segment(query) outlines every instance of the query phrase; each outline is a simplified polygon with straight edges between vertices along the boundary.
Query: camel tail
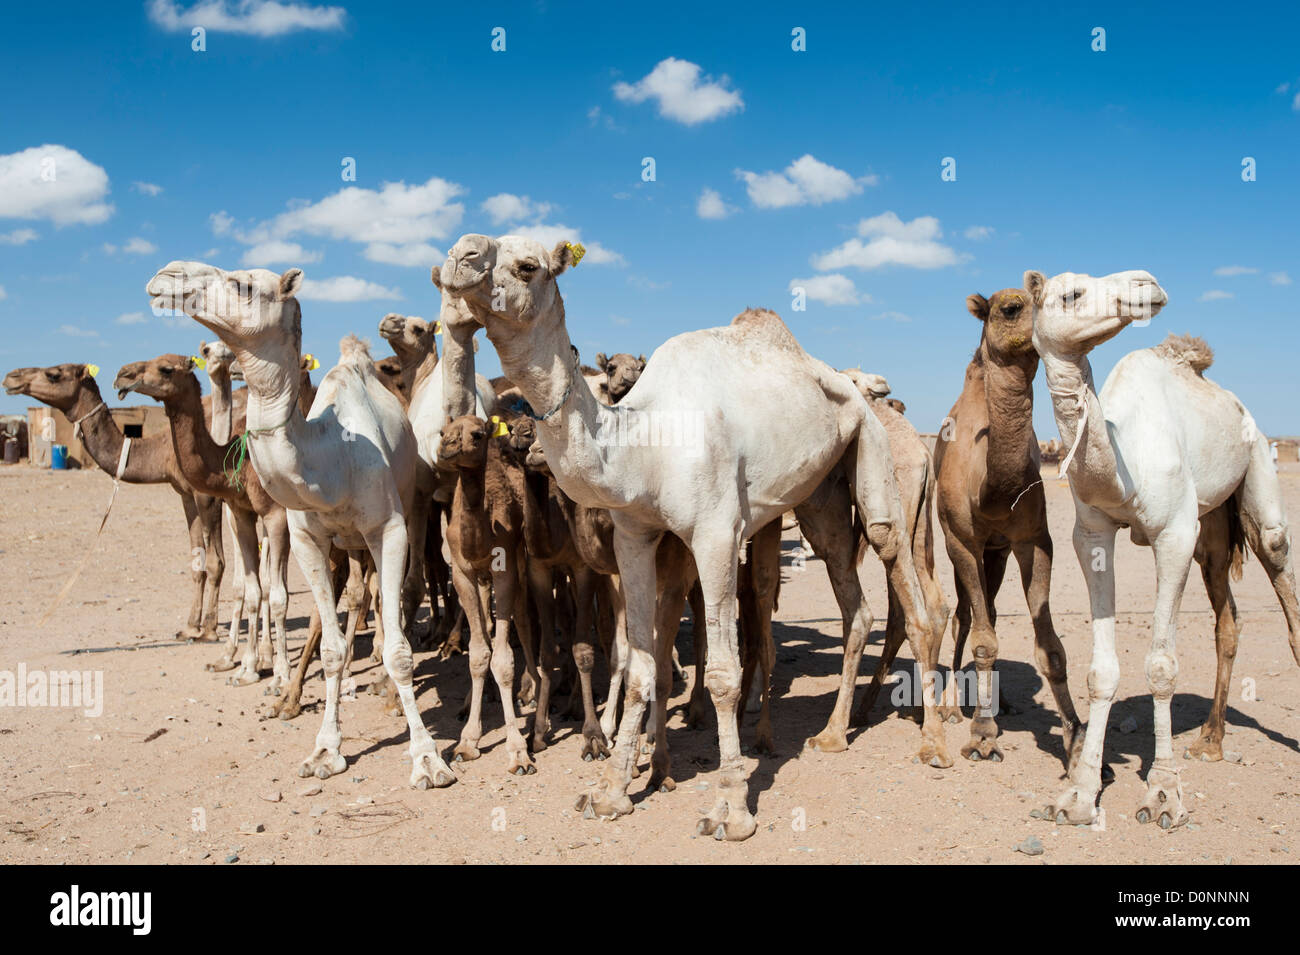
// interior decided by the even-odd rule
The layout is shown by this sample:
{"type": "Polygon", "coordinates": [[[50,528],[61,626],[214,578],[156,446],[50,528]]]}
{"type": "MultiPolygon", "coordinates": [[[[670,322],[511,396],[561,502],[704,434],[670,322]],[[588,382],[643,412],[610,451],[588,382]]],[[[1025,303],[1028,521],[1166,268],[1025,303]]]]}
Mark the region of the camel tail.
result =
{"type": "Polygon", "coordinates": [[[1231,554],[1230,569],[1231,579],[1238,581],[1242,580],[1244,565],[1247,555],[1247,540],[1236,494],[1227,503],[1226,509],[1228,524],[1229,545],[1231,554]]]}
{"type": "Polygon", "coordinates": [[[370,366],[372,362],[369,343],[353,334],[349,334],[340,341],[340,364],[363,365],[370,366]]]}

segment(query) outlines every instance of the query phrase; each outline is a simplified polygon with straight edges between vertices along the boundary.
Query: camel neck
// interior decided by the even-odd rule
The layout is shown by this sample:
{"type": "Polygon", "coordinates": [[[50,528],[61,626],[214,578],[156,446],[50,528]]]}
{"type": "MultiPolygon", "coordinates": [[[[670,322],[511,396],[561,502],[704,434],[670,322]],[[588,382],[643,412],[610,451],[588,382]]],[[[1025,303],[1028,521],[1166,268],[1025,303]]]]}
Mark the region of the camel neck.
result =
{"type": "Polygon", "coordinates": [[[1050,356],[1044,358],[1045,378],[1052,398],[1054,414],[1066,454],[1074,449],[1066,473],[1077,496],[1088,487],[1090,501],[1095,499],[1099,504],[1112,497],[1117,503],[1126,497],[1120,481],[1118,458],[1108,430],[1099,397],[1096,393],[1091,366],[1086,356],[1071,358],[1050,356]],[[1105,487],[1097,487],[1099,477],[1105,487]]]}
{"type": "Polygon", "coordinates": [[[169,421],[177,462],[186,480],[199,492],[225,498],[238,497],[224,471],[223,457],[226,449],[215,442],[204,420],[200,394],[195,379],[193,387],[182,387],[179,394],[164,401],[164,405],[169,421]]]}
{"type": "Polygon", "coordinates": [[[213,440],[220,445],[230,440],[233,424],[232,384],[228,375],[222,374],[210,377],[212,385],[211,418],[209,428],[213,440]]]}
{"type": "MultiPolygon", "coordinates": [[[[82,387],[73,406],[65,416],[74,421],[81,419],[80,442],[100,469],[111,475],[116,476],[125,437],[108,409],[90,414],[103,400],[96,386],[88,385],[82,387]]],[[[165,457],[158,453],[163,435],[145,439],[134,439],[122,480],[128,483],[150,484],[167,482],[169,477],[165,464],[165,457]]]]}
{"type": "Polygon", "coordinates": [[[984,386],[988,423],[987,480],[990,485],[1008,494],[1016,495],[1023,489],[1027,461],[1031,461],[1036,440],[1032,424],[1033,402],[1033,382],[1039,361],[1033,357],[1016,361],[1001,361],[984,346],[984,386]]]}
{"type": "Polygon", "coordinates": [[[460,323],[453,325],[443,321],[444,343],[442,359],[444,388],[443,396],[444,410],[447,420],[476,412],[475,392],[476,372],[473,345],[474,327],[460,323]]]}
{"type": "Polygon", "coordinates": [[[542,329],[540,320],[525,334],[513,328],[505,335],[493,337],[491,325],[487,333],[498,353],[504,373],[517,385],[537,415],[552,414],[536,424],[538,437],[560,489],[579,503],[589,507],[619,508],[627,504],[638,489],[629,486],[626,473],[621,482],[611,463],[621,450],[617,443],[600,437],[619,434],[618,411],[600,404],[581,378],[561,313],[560,318],[542,329]]]}
{"type": "Polygon", "coordinates": [[[438,365],[439,361],[436,345],[427,352],[419,356],[410,356],[398,355],[402,370],[401,376],[408,395],[414,395],[417,389],[432,376],[438,365]]]}

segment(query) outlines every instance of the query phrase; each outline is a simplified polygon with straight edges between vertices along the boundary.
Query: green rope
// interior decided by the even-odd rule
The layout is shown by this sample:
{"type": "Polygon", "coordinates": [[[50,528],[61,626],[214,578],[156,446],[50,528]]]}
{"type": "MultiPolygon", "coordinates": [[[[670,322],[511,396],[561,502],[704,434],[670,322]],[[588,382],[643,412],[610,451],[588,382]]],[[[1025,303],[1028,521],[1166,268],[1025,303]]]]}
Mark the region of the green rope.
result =
{"type": "Polygon", "coordinates": [[[236,491],[243,492],[244,484],[240,476],[243,465],[248,457],[248,443],[251,437],[261,434],[266,434],[282,429],[288,424],[287,420],[282,424],[268,428],[248,429],[237,436],[231,444],[227,451],[223,461],[223,471],[228,482],[236,491]],[[233,469],[230,465],[230,457],[233,452],[235,456],[233,469]]]}

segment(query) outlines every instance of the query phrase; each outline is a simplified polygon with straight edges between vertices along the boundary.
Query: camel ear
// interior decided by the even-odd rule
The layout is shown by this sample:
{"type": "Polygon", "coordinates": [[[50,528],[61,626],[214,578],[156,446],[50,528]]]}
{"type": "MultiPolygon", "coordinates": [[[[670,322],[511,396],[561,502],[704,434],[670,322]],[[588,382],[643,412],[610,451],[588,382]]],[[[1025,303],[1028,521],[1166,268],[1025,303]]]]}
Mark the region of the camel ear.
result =
{"type": "Polygon", "coordinates": [[[595,357],[595,365],[600,371],[605,372],[607,368],[608,362],[607,356],[603,353],[598,353],[595,357]]]}
{"type": "Polygon", "coordinates": [[[565,241],[556,244],[551,253],[551,271],[553,276],[558,276],[568,268],[577,265],[585,253],[585,248],[579,243],[573,243],[565,241]]]}
{"type": "Polygon", "coordinates": [[[291,268],[282,274],[280,281],[280,298],[284,299],[296,296],[302,285],[304,277],[302,270],[297,268],[291,268]]]}
{"type": "Polygon", "coordinates": [[[971,314],[982,322],[988,319],[990,306],[988,300],[980,294],[976,293],[969,296],[966,301],[967,307],[971,314]]]}
{"type": "Polygon", "coordinates": [[[1041,306],[1044,298],[1046,279],[1042,272],[1030,270],[1024,273],[1023,281],[1025,289],[1028,293],[1036,306],[1041,306]]]}
{"type": "Polygon", "coordinates": [[[431,280],[433,285],[441,291],[442,289],[440,277],[441,265],[440,263],[435,263],[431,270],[431,280]]]}
{"type": "Polygon", "coordinates": [[[647,360],[643,353],[637,357],[639,362],[643,367],[647,364],[647,360]]]}

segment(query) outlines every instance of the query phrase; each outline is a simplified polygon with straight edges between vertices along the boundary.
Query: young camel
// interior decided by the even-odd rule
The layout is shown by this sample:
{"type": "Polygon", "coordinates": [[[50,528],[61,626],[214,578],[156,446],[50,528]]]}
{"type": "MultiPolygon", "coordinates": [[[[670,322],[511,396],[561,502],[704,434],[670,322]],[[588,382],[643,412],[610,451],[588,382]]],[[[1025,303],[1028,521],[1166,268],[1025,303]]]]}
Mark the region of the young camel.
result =
{"type": "MultiPolygon", "coordinates": [[[[1068,788],[1049,809],[1050,819],[1083,825],[1096,819],[1104,737],[1120,671],[1115,650],[1114,540],[1117,530],[1127,526],[1135,543],[1152,546],[1156,565],[1156,597],[1151,646],[1144,666],[1154,706],[1155,753],[1147,778],[1148,792],[1135,814],[1139,824],[1155,820],[1166,830],[1187,823],[1179,769],[1172,750],[1171,705],[1178,669],[1174,642],[1178,609],[1198,541],[1198,520],[1226,504],[1240,519],[1242,533],[1265,567],[1282,606],[1295,659],[1300,664],[1300,625],[1286,516],[1268,442],[1236,396],[1202,376],[1213,357],[1203,340],[1171,336],[1158,347],[1131,352],[1118,362],[1098,395],[1087,354],[1135,320],[1150,320],[1167,302],[1167,295],[1147,271],[1129,271],[1098,277],[1065,272],[1050,279],[1032,270],[1023,279],[1033,310],[1033,343],[1042,359],[1062,442],[1069,450],[1063,463],[1076,504],[1075,549],[1088,585],[1093,621],[1093,655],[1089,676],[1090,711],[1082,753],[1071,768],[1068,788]]],[[[1224,667],[1222,644],[1218,677],[1226,685],[1237,633],[1220,628],[1216,638],[1233,642],[1224,667]]],[[[1231,613],[1222,592],[1214,601],[1217,614],[1231,613]]],[[[1229,522],[1215,522],[1221,535],[1229,522]]]]}
{"type": "Polygon", "coordinates": [[[617,404],[635,385],[645,367],[647,361],[644,355],[634,357],[627,353],[618,353],[608,357],[603,353],[598,353],[595,358],[596,366],[605,376],[602,390],[598,397],[609,404],[617,404]]]}
{"type": "Polygon", "coordinates": [[[346,770],[339,714],[340,683],[347,647],[339,628],[329,562],[331,543],[371,552],[380,583],[380,610],[384,618],[384,664],[397,689],[410,734],[411,785],[420,788],[450,786],[455,780],[422,721],[414,696],[412,655],[401,624],[400,599],[418,457],[414,435],[397,399],[378,381],[367,347],[352,335],[341,341],[341,362],[325,376],[306,419],[297,406],[301,352],[301,312],[296,296],[304,277],[299,268],[278,276],[264,269],[227,272],[203,263],[176,261],[159,271],[146,287],[155,307],[183,311],[221,337],[235,352],[249,387],[246,448],[254,470],[270,497],[287,509],[292,547],[312,590],[322,623],[322,658],[326,687],[324,714],[313,751],[299,766],[299,775],[325,778],[346,770]]]}
{"type": "Polygon", "coordinates": [[[866,531],[895,581],[911,634],[919,646],[928,640],[929,622],[909,550],[885,432],[849,380],[805,353],[775,313],[751,310],[739,314],[729,327],[683,334],[660,346],[634,390],[619,407],[681,422],[702,415],[709,439],[687,449],[600,442],[597,435],[614,433],[618,411],[601,406],[586,387],[575,386],[576,368],[555,278],[574,262],[575,248],[563,242],[550,251],[526,237],[467,235],[458,240],[440,273],[440,287],[462,299],[487,331],[506,373],[541,417],[537,435],[561,489],[582,504],[611,509],[615,547],[626,604],[629,648],[626,703],[613,759],[584,801],[585,814],[610,818],[633,811],[627,794],[640,726],[654,676],[655,553],[665,532],[681,537],[696,561],[705,600],[709,649],[706,679],[718,713],[721,777],[717,801],[697,830],[728,841],[748,838],[758,825],[747,807],[748,786],[735,720],[741,678],[736,635],[736,575],[740,543],[811,495],[843,458],[866,531]],[[784,383],[778,393],[738,369],[760,367],[784,383]]]}
{"type": "Polygon", "coordinates": [[[513,619],[522,644],[531,646],[532,636],[527,604],[527,558],[524,542],[524,481],[521,450],[512,446],[509,434],[497,437],[482,418],[466,414],[447,423],[442,430],[437,459],[441,467],[455,469],[457,480],[446,538],[452,557],[452,579],[468,620],[470,632],[469,664],[472,683],[470,709],[461,738],[453,752],[456,761],[478,759],[482,728],[482,696],[487,673],[490,667],[501,698],[505,723],[508,772],[523,776],[537,771],[518,726],[514,705],[514,658],[510,643],[510,624],[513,619]],[[486,633],[492,627],[491,642],[486,633]]]}
{"type": "Polygon", "coordinates": [[[208,495],[197,493],[181,474],[167,433],[132,439],[126,461],[121,460],[125,438],[101,396],[90,364],[69,363],[42,368],[21,368],[10,371],[2,381],[7,395],[24,394],[61,411],[73,424],[82,444],[101,470],[115,477],[121,468],[121,481],[132,484],[168,484],[180,496],[189,532],[193,594],[187,625],[175,634],[178,639],[217,641],[218,600],[224,565],[220,502],[208,495]]]}
{"type": "Polygon", "coordinates": [[[1003,760],[995,714],[999,704],[994,669],[998,654],[995,601],[1010,553],[1015,555],[1035,635],[1035,661],[1050,689],[1062,721],[1065,764],[1073,764],[1083,740],[1083,729],[1068,688],[1066,652],[1051,619],[1049,597],[1053,549],[1040,470],[1040,449],[1033,428],[1033,384],[1040,359],[1033,345],[1033,310],[1026,291],[1009,287],[988,298],[972,293],[966,307],[982,326],[980,343],[967,369],[962,393],[950,412],[934,456],[938,473],[938,512],[957,586],[952,679],[945,693],[946,714],[953,723],[961,719],[955,691],[963,648],[969,632],[976,671],[976,695],[970,738],[960,751],[968,760],[1003,760]]]}
{"type": "MultiPolygon", "coordinates": [[[[267,532],[269,607],[273,630],[273,676],[266,695],[278,695],[290,678],[287,653],[287,564],[289,553],[289,531],[286,510],[268,494],[247,459],[239,460],[235,442],[219,445],[212,439],[202,412],[200,386],[190,357],[171,354],[121,367],[114,384],[120,398],[135,391],[162,402],[168,416],[175,455],[185,477],[197,489],[229,504],[235,524],[245,582],[244,605],[248,620],[247,643],[239,669],[228,681],[234,685],[247,685],[260,681],[258,666],[258,623],[261,598],[258,520],[267,532]]],[[[238,621],[234,622],[230,645],[238,647],[238,621]]]]}

